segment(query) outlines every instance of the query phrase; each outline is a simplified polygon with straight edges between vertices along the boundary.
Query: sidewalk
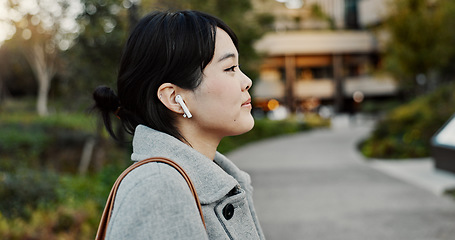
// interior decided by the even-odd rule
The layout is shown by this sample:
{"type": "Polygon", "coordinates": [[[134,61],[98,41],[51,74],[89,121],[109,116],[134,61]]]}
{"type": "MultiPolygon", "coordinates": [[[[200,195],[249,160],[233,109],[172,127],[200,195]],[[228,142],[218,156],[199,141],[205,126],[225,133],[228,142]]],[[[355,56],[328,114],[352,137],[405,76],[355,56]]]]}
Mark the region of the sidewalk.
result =
{"type": "MultiPolygon", "coordinates": [[[[438,195],[442,195],[448,190],[455,190],[455,174],[450,172],[445,171],[434,168],[433,158],[422,158],[420,159],[411,159],[391,161],[392,160],[369,159],[367,163],[372,167],[389,175],[425,189],[438,195]]],[[[352,126],[347,116],[341,116],[334,120],[334,129],[340,129],[352,126]]],[[[364,119],[360,118],[357,124],[364,127],[372,127],[372,122],[364,119]]]]}
{"type": "Polygon", "coordinates": [[[418,186],[431,192],[437,195],[443,195],[448,190],[455,190],[455,174],[434,168],[433,159],[429,158],[422,159],[409,159],[402,161],[371,160],[370,166],[385,173],[414,185],[418,186]]]}
{"type": "Polygon", "coordinates": [[[372,125],[366,122],[351,124],[345,118],[335,119],[332,130],[319,130],[267,140],[249,145],[228,155],[241,169],[250,173],[253,182],[255,206],[267,239],[285,240],[289,239],[348,240],[453,240],[455,235],[455,200],[440,194],[447,187],[451,187],[455,178],[452,174],[432,170],[430,159],[421,159],[404,163],[376,161],[366,161],[355,149],[356,144],[369,133],[372,125]]]}

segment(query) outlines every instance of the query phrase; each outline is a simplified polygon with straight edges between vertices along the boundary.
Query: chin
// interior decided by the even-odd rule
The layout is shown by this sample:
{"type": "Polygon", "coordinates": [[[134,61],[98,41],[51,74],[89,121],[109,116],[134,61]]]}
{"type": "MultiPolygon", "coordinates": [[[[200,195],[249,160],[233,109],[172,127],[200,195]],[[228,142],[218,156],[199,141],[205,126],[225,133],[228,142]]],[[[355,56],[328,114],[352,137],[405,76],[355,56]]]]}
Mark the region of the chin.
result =
{"type": "Polygon", "coordinates": [[[248,130],[245,132],[247,132],[253,129],[253,128],[255,124],[254,118],[250,115],[250,120],[251,118],[250,123],[248,130]]]}
{"type": "Polygon", "coordinates": [[[255,122],[254,123],[254,119],[251,115],[246,119],[244,119],[244,121],[242,125],[241,130],[240,129],[239,133],[235,134],[236,135],[240,135],[250,131],[254,126],[255,122]]]}

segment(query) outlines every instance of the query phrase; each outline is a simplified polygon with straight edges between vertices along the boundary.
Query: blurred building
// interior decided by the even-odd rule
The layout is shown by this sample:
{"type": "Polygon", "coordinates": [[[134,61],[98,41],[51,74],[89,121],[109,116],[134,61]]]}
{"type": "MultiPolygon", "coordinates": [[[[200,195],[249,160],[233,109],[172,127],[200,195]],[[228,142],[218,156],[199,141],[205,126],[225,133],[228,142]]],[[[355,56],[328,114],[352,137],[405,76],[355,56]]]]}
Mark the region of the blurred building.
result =
{"type": "Polygon", "coordinates": [[[376,35],[368,27],[379,25],[386,9],[384,0],[254,0],[256,11],[272,14],[275,18],[272,28],[273,30],[256,43],[256,49],[266,55],[265,59],[260,67],[260,80],[255,82],[254,96],[257,104],[267,110],[267,101],[274,99],[285,104],[291,111],[300,110],[310,110],[321,104],[332,105],[336,111],[352,111],[356,104],[367,98],[383,98],[394,96],[397,92],[397,86],[390,77],[377,74],[376,71],[381,63],[380,54],[383,47],[376,35]]]}

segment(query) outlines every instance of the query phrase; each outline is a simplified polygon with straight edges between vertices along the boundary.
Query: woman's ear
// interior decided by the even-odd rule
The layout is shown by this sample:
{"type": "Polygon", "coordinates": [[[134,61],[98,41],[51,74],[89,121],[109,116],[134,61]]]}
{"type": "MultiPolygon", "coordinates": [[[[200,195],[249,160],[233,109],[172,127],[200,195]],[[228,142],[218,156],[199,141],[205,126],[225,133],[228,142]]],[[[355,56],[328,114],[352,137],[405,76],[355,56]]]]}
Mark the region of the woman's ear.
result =
{"type": "Polygon", "coordinates": [[[177,94],[176,92],[180,90],[180,88],[173,84],[169,83],[164,83],[158,88],[157,95],[159,99],[167,108],[173,112],[180,114],[183,114],[184,112],[182,108],[179,104],[179,103],[175,101],[175,98],[177,94]]]}

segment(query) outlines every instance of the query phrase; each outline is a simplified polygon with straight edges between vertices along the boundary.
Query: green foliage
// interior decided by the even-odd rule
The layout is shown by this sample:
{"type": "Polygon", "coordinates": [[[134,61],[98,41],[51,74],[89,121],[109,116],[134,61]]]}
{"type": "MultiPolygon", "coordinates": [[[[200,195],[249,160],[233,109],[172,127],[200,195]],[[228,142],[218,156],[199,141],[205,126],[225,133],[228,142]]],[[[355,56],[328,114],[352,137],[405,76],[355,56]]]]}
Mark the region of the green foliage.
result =
{"type": "Polygon", "coordinates": [[[51,211],[48,209],[40,208],[32,212],[29,219],[17,218],[7,218],[0,213],[0,239],[11,240],[19,240],[24,239],[37,240],[44,239],[48,240],[69,239],[79,240],[92,239],[95,237],[97,227],[100,215],[96,205],[92,201],[88,200],[84,204],[77,208],[61,206],[51,211]]]}
{"type": "Polygon", "coordinates": [[[430,139],[435,133],[455,112],[455,107],[452,102],[455,102],[455,84],[452,83],[442,87],[430,94],[417,98],[409,103],[396,108],[389,112],[385,119],[381,120],[370,137],[360,145],[361,150],[364,155],[371,158],[406,158],[427,157],[430,153],[430,139]]]}
{"type": "MultiPolygon", "coordinates": [[[[129,161],[118,161],[119,158],[127,159],[124,149],[112,149],[103,154],[109,161],[109,166],[94,174],[82,176],[59,172],[51,171],[45,163],[49,161],[54,162],[60,158],[69,159],[69,155],[56,156],[61,144],[65,144],[65,148],[74,148],[78,156],[81,150],[73,139],[80,135],[74,133],[89,134],[93,133],[94,127],[94,118],[85,114],[57,114],[46,117],[40,117],[35,114],[16,111],[0,115],[0,239],[89,239],[94,237],[102,210],[107,196],[113,183],[122,170],[128,165],[129,161]],[[51,155],[44,154],[52,151],[51,155]]],[[[111,148],[116,146],[104,143],[102,147],[111,148]]]]}
{"type": "Polygon", "coordinates": [[[397,100],[385,100],[381,101],[375,100],[366,100],[362,103],[361,107],[361,111],[364,113],[378,114],[380,113],[389,111],[401,105],[401,101],[397,100]]]}
{"type": "MultiPolygon", "coordinates": [[[[14,45],[13,41],[6,41],[0,48],[0,77],[2,86],[0,90],[0,100],[4,100],[3,98],[8,96],[9,94],[20,95],[31,95],[36,93],[37,86],[37,82],[34,77],[32,70],[26,60],[24,56],[18,51],[14,45]]],[[[35,110],[36,107],[33,101],[33,105],[31,106],[31,110],[35,110]]],[[[0,109],[3,108],[0,104],[0,109]]]]}
{"type": "Polygon", "coordinates": [[[114,85],[117,75],[117,70],[124,42],[125,42],[129,31],[128,9],[123,6],[123,0],[82,0],[85,10],[78,18],[77,21],[83,30],[77,38],[73,47],[64,53],[67,64],[67,70],[59,86],[59,91],[66,103],[67,107],[76,108],[86,108],[92,104],[91,93],[97,85],[114,85]]]}
{"type": "Polygon", "coordinates": [[[27,112],[11,112],[9,110],[7,114],[0,114],[0,127],[4,124],[19,124],[33,126],[41,126],[48,129],[51,128],[61,128],[70,130],[74,130],[88,132],[93,132],[95,129],[95,120],[94,116],[83,113],[73,112],[72,113],[66,112],[61,112],[47,116],[43,117],[36,115],[38,114],[27,112]]]}
{"type": "Polygon", "coordinates": [[[312,112],[308,112],[303,115],[304,119],[304,123],[310,128],[315,128],[328,127],[332,124],[331,123],[330,119],[324,118],[319,115],[319,114],[312,112]]]}
{"type": "MultiPolygon", "coordinates": [[[[55,165],[49,163],[59,161],[58,157],[50,152],[59,149],[68,144],[78,143],[80,146],[94,131],[94,119],[88,115],[80,114],[74,114],[62,113],[40,118],[37,114],[14,112],[0,115],[0,169],[13,169],[19,167],[32,167],[38,169],[46,169],[46,164],[55,165]],[[43,159],[46,154],[52,156],[52,159],[43,159]]],[[[63,158],[76,157],[74,156],[65,156],[63,153],[63,158]]]]}
{"type": "Polygon", "coordinates": [[[311,14],[314,18],[326,21],[329,25],[331,30],[336,28],[335,24],[334,19],[324,12],[319,4],[315,3],[313,3],[310,8],[311,10],[311,14]]]}
{"type": "Polygon", "coordinates": [[[453,189],[446,190],[444,194],[450,197],[455,200],[455,189],[451,188],[453,189]]]}
{"type": "Polygon", "coordinates": [[[88,199],[93,202],[99,211],[101,211],[109,194],[109,192],[115,181],[128,164],[117,164],[119,163],[106,166],[99,172],[88,176],[78,176],[66,174],[59,177],[61,187],[57,190],[59,201],[65,205],[78,208],[85,204],[88,199]]]}
{"type": "MultiPolygon", "coordinates": [[[[415,89],[417,85],[415,79],[418,74],[424,74],[429,78],[437,78],[441,76],[447,75],[449,69],[453,70],[454,62],[449,60],[455,59],[455,33],[453,29],[455,25],[455,21],[453,17],[455,13],[455,2],[451,0],[441,0],[435,1],[419,0],[399,0],[395,1],[390,1],[389,14],[387,21],[385,23],[385,30],[391,34],[385,55],[384,67],[396,77],[404,89],[415,89]]],[[[439,79],[430,79],[431,81],[438,82],[439,79]]]]}
{"type": "Polygon", "coordinates": [[[223,138],[217,150],[222,153],[226,153],[246,144],[247,143],[281,135],[288,134],[296,133],[302,131],[310,129],[309,125],[304,123],[299,122],[290,120],[274,121],[265,119],[255,120],[255,125],[252,130],[244,134],[237,136],[227,137],[223,138]]]}
{"type": "Polygon", "coordinates": [[[3,216],[9,218],[19,217],[22,218],[26,218],[30,217],[30,211],[41,205],[52,205],[56,203],[57,199],[56,190],[58,186],[58,180],[56,175],[49,172],[41,172],[21,169],[16,172],[0,172],[0,200],[0,211],[3,216]]]}
{"type": "MultiPolygon", "coordinates": [[[[25,159],[29,158],[32,160],[37,160],[38,156],[43,152],[45,148],[49,143],[50,139],[46,133],[45,129],[34,126],[25,126],[21,124],[17,123],[15,124],[1,124],[0,133],[0,157],[4,158],[7,157],[13,159],[25,159]]],[[[4,160],[1,165],[5,168],[6,161],[4,160]]],[[[17,165],[21,165],[24,163],[20,163],[17,165]]]]}

